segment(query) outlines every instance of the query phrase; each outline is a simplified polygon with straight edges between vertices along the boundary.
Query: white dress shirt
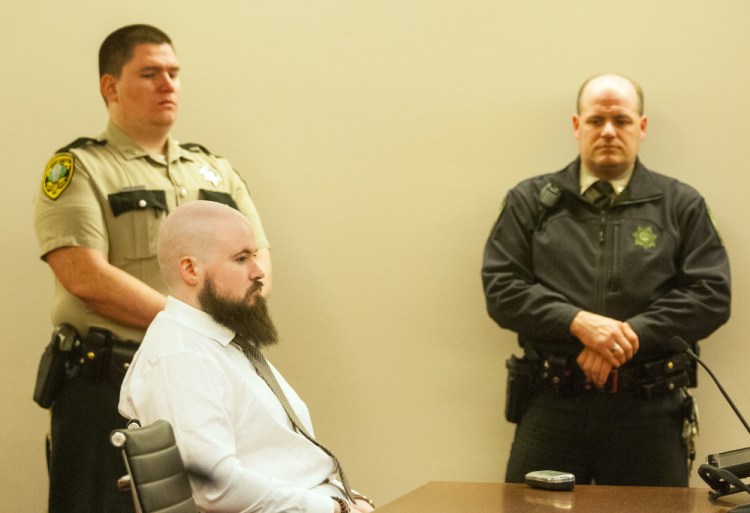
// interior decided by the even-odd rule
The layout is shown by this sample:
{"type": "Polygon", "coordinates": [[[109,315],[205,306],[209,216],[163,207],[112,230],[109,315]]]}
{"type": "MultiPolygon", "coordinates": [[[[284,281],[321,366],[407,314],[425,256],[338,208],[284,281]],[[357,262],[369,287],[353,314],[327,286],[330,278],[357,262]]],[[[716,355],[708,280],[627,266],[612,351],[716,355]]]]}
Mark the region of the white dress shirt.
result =
{"type": "MultiPolygon", "coordinates": [[[[122,385],[119,410],[126,417],[139,420],[144,426],[162,418],[171,423],[185,465],[194,475],[190,479],[196,501],[203,512],[291,512],[330,513],[335,509],[331,495],[342,495],[334,486],[321,483],[336,478],[333,460],[293,428],[283,408],[274,394],[239,348],[232,342],[234,332],[215,322],[211,316],[172,297],[168,297],[165,310],[159,313],[149,328],[122,385]]],[[[272,368],[281,386],[301,421],[313,436],[313,428],[307,407],[276,369],[272,368]]]]}

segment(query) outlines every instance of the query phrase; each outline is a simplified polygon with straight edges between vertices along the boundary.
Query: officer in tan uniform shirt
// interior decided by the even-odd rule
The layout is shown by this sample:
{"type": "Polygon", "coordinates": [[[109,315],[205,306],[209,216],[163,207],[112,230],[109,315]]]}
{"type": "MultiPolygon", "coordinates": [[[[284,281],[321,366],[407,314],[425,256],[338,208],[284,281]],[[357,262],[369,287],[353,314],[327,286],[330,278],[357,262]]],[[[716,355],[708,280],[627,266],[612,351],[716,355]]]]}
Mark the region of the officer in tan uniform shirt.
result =
{"type": "MultiPolygon", "coordinates": [[[[158,229],[166,214],[182,203],[198,199],[214,200],[235,207],[249,219],[255,230],[262,234],[259,247],[269,247],[258,214],[244,182],[225,159],[212,155],[198,146],[183,147],[170,137],[166,155],[150,155],[112,122],[99,139],[85,139],[57,153],[48,165],[36,204],[35,226],[42,256],[60,247],[71,246],[95,249],[108,256],[109,263],[146,283],[162,294],[166,294],[166,287],[160,274],[155,252],[158,229]]],[[[84,334],[89,326],[107,327],[122,339],[140,340],[144,331],[141,327],[124,325],[84,307],[82,301],[62,287],[57,287],[52,317],[53,324],[70,323],[84,334]]]]}
{"type": "Polygon", "coordinates": [[[152,318],[164,307],[166,288],[155,256],[159,227],[168,213],[184,202],[200,199],[216,201],[234,207],[248,218],[258,241],[258,259],[265,272],[263,294],[270,292],[270,255],[268,242],[246,184],[228,161],[195,144],[180,144],[169,134],[176,117],[180,94],[179,67],[170,38],[157,28],[137,24],[119,29],[106,38],[100,50],[100,86],[111,118],[105,132],[97,139],[81,138],[58,151],[48,163],[35,199],[35,226],[41,255],[56,275],[52,321],[54,325],[71,324],[80,336],[83,346],[71,355],[71,368],[52,405],[51,443],[48,451],[50,479],[49,513],[133,512],[129,495],[116,489],[116,479],[126,473],[118,454],[109,446],[108,433],[124,424],[117,411],[119,386],[130,359],[152,318]]]}

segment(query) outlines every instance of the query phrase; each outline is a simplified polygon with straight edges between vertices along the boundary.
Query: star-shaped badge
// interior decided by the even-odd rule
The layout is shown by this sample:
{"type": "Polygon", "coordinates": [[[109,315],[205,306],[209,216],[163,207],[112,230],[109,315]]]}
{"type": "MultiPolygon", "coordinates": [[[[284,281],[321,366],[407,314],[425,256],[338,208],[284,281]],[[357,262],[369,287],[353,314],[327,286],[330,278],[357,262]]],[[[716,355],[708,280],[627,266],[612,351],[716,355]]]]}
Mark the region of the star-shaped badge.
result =
{"type": "Polygon", "coordinates": [[[220,183],[222,179],[220,175],[215,171],[209,168],[205,167],[201,167],[198,171],[205,179],[211,183],[216,187],[220,183]]]}
{"type": "Polygon", "coordinates": [[[634,238],[634,244],[645,249],[651,249],[656,247],[657,236],[654,232],[650,226],[644,227],[638,226],[637,230],[632,234],[634,238]]]}

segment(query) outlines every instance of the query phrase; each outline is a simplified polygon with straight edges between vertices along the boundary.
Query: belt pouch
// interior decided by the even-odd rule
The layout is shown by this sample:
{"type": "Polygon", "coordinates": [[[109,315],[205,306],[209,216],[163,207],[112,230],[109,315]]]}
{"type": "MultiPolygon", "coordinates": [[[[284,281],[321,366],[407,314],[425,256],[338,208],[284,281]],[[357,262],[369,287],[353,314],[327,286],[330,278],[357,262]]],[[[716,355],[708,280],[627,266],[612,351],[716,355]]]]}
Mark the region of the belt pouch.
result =
{"type": "Polygon", "coordinates": [[[665,396],[681,388],[686,387],[689,385],[690,380],[687,372],[683,371],[656,382],[641,384],[640,391],[642,397],[646,399],[651,399],[665,396]]]}
{"type": "Polygon", "coordinates": [[[542,371],[541,376],[544,381],[551,386],[557,395],[561,397],[570,397],[581,393],[582,389],[582,374],[576,372],[576,366],[570,361],[570,357],[566,355],[554,355],[545,358],[542,364],[542,371]]]}
{"type": "Polygon", "coordinates": [[[643,398],[650,399],[664,396],[679,388],[686,387],[691,383],[690,374],[690,362],[686,354],[678,354],[670,357],[661,358],[644,363],[640,370],[640,393],[643,398]]]}
{"type": "Polygon", "coordinates": [[[97,383],[102,382],[105,378],[107,368],[110,355],[112,334],[109,331],[101,328],[91,327],[84,340],[83,347],[83,353],[84,363],[82,367],[83,376],[90,381],[97,383]]]}
{"type": "Polygon", "coordinates": [[[115,339],[112,343],[109,364],[107,367],[108,377],[113,385],[120,387],[129,366],[138,348],[137,343],[130,341],[123,341],[115,339]]]}
{"type": "Polygon", "coordinates": [[[647,361],[642,364],[639,372],[641,381],[646,382],[651,382],[660,380],[675,374],[688,371],[690,367],[688,355],[683,354],[677,354],[672,356],[659,358],[647,361]]]}

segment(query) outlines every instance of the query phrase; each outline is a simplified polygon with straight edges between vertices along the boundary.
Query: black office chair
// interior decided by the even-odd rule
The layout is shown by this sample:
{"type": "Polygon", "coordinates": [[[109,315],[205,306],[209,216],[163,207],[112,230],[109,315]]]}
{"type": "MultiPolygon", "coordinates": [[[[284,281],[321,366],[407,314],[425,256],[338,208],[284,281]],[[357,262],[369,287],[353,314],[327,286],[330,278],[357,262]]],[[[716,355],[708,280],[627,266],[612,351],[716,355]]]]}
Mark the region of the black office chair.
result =
{"type": "Polygon", "coordinates": [[[197,507],[193,499],[187,473],[178,450],[171,425],[163,420],[159,420],[143,428],[135,421],[131,421],[127,429],[114,430],[110,436],[111,443],[121,450],[128,474],[118,482],[122,489],[130,489],[135,506],[136,513],[198,513],[197,507]]]}

